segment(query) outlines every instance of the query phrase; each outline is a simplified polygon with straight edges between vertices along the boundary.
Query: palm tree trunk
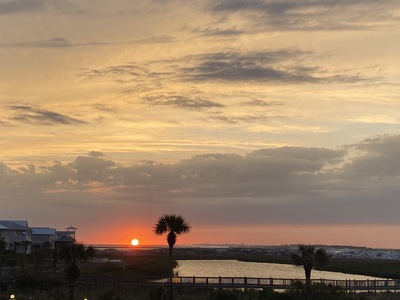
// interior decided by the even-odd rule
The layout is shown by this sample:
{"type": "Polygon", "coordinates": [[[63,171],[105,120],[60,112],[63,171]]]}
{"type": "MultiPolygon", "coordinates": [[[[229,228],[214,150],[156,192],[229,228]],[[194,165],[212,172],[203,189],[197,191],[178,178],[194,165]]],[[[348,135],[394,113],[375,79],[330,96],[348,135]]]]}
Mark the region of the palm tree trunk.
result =
{"type": "Polygon", "coordinates": [[[305,299],[310,300],[311,300],[311,269],[307,269],[309,268],[305,269],[306,283],[306,290],[307,298],[305,299]]]}
{"type": "Polygon", "coordinates": [[[75,300],[74,294],[75,288],[74,283],[70,282],[68,283],[69,289],[69,299],[71,300],[75,300]]]}
{"type": "Polygon", "coordinates": [[[169,248],[169,266],[170,272],[169,285],[168,298],[169,300],[173,300],[173,259],[172,261],[173,246],[170,245],[169,248]]]}
{"type": "Polygon", "coordinates": [[[173,246],[169,246],[169,260],[172,261],[173,246]]]}

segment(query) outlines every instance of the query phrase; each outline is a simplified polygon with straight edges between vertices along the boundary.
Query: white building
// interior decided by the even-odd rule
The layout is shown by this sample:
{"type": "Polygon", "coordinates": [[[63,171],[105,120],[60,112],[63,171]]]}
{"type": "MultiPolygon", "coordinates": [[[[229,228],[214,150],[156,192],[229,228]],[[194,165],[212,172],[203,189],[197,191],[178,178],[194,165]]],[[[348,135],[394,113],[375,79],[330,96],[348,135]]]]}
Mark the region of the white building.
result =
{"type": "Polygon", "coordinates": [[[18,253],[31,253],[31,249],[37,249],[45,247],[49,247],[51,249],[55,249],[55,245],[58,244],[75,242],[75,238],[76,228],[72,226],[68,227],[65,231],[58,231],[54,228],[46,227],[34,227],[28,228],[28,221],[16,221],[0,220],[0,240],[3,240],[6,244],[6,250],[12,250],[18,253]]]}
{"type": "Polygon", "coordinates": [[[21,220],[16,221],[14,220],[0,220],[0,240],[4,241],[6,245],[6,250],[13,250],[19,253],[31,253],[31,230],[28,226],[28,222],[21,220]]]}
{"type": "Polygon", "coordinates": [[[54,250],[57,244],[68,243],[75,242],[75,233],[77,228],[70,226],[64,231],[59,231],[54,228],[42,227],[31,227],[32,231],[32,247],[38,249],[38,248],[49,247],[54,250]]]}
{"type": "Polygon", "coordinates": [[[46,246],[52,249],[54,248],[54,242],[57,238],[56,233],[56,229],[54,228],[42,227],[31,227],[32,233],[32,248],[39,248],[46,247],[46,246]]]}

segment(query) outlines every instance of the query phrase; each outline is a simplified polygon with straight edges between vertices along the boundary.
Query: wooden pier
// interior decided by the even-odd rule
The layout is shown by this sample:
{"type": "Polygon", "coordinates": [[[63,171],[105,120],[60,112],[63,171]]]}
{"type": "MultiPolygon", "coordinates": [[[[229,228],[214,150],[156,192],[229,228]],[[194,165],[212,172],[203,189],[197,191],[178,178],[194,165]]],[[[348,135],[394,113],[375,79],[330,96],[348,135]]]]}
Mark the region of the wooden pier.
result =
{"type": "MultiPolygon", "coordinates": [[[[299,282],[305,283],[305,279],[271,278],[235,277],[181,277],[172,277],[172,286],[177,287],[202,288],[210,288],[251,289],[261,289],[265,288],[277,290],[287,290],[293,288],[294,285],[299,282]]],[[[79,284],[85,284],[97,286],[105,285],[124,286],[166,286],[171,283],[170,278],[141,277],[121,276],[84,275],[83,275],[79,278],[79,284]]],[[[319,283],[327,285],[337,286],[346,291],[352,292],[363,291],[370,291],[374,292],[385,291],[400,292],[400,280],[385,279],[379,280],[340,280],[318,279],[313,279],[312,283],[319,283]]]]}

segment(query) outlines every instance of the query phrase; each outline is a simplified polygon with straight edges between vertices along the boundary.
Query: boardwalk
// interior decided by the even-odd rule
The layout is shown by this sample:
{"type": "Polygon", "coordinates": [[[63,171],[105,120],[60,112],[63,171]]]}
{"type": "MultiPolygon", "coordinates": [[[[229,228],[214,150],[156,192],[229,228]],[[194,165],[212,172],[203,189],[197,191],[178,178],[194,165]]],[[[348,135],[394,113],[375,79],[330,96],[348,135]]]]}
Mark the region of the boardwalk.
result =
{"type": "MultiPolygon", "coordinates": [[[[268,288],[278,290],[284,290],[291,289],[296,282],[305,282],[304,279],[265,278],[238,277],[173,277],[172,282],[173,286],[179,287],[202,288],[227,288],[250,289],[257,289],[268,288]]],[[[119,286],[123,285],[132,286],[165,286],[171,283],[168,277],[162,279],[151,277],[110,276],[82,275],[79,280],[79,284],[97,285],[112,285],[119,286]]],[[[345,280],[313,279],[312,283],[320,283],[328,285],[338,286],[347,291],[387,291],[400,292],[400,280],[345,280]]]]}

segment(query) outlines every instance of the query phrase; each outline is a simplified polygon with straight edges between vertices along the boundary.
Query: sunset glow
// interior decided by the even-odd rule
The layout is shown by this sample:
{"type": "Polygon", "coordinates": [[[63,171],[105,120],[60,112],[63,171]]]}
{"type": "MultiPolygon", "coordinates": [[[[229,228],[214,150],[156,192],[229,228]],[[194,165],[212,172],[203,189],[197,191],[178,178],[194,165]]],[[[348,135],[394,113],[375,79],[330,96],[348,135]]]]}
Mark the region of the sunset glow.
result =
{"type": "Polygon", "coordinates": [[[392,238],[400,228],[400,184],[400,106],[398,85],[400,77],[400,1],[246,0],[162,1],[120,0],[117,5],[111,1],[6,1],[0,2],[0,27],[5,28],[0,41],[0,182],[1,220],[27,220],[30,226],[63,229],[71,225],[77,228],[76,239],[82,243],[132,245],[133,237],[142,245],[166,245],[166,237],[154,235],[153,228],[161,214],[182,215],[192,226],[190,234],[178,237],[177,244],[224,244],[269,245],[298,243],[355,244],[359,246],[400,248],[400,239],[392,238]]]}
{"type": "Polygon", "coordinates": [[[139,244],[139,240],[135,238],[131,240],[131,245],[134,246],[138,246],[139,244]]]}

